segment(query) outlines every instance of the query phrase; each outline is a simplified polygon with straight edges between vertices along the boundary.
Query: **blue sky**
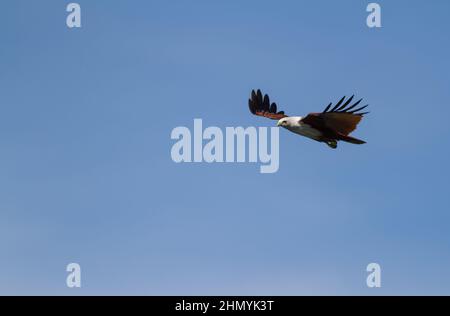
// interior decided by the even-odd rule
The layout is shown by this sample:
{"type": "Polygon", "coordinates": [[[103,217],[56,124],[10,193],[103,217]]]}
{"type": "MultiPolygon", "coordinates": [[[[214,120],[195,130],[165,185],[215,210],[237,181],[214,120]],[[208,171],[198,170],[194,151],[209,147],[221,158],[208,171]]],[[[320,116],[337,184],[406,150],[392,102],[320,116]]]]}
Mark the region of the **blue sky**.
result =
{"type": "Polygon", "coordinates": [[[67,1],[8,1],[3,2],[0,18],[0,110],[0,294],[56,294],[241,295],[450,294],[450,243],[448,189],[450,70],[448,32],[449,1],[378,1],[382,7],[382,29],[370,29],[365,25],[367,1],[157,1],[78,1],[82,9],[82,29],[67,29],[65,22],[67,1]],[[261,175],[256,164],[175,164],[170,158],[172,128],[193,125],[193,118],[202,118],[204,126],[271,126],[275,122],[250,116],[246,102],[252,88],[263,88],[288,114],[301,115],[320,109],[347,94],[366,98],[371,112],[353,135],[369,142],[364,146],[341,144],[337,150],[280,130],[280,172],[261,175]],[[82,267],[82,289],[66,288],[66,264],[77,261],[82,267]],[[366,264],[379,262],[382,269],[382,288],[366,288],[366,264]]]}

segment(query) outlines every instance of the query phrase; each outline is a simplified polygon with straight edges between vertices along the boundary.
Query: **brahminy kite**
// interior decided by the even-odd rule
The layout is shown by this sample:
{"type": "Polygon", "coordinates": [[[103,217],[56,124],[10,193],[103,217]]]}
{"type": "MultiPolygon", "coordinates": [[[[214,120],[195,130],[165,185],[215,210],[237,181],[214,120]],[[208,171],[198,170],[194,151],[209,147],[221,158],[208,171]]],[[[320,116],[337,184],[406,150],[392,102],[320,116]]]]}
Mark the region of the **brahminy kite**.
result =
{"type": "Polygon", "coordinates": [[[268,94],[263,95],[259,89],[255,92],[253,89],[249,101],[249,108],[252,114],[272,119],[278,121],[277,125],[287,129],[292,132],[310,138],[319,142],[323,142],[333,149],[337,148],[337,141],[343,141],[354,144],[363,144],[366,142],[348,135],[355,130],[358,124],[367,112],[359,112],[364,109],[369,105],[356,108],[363,100],[361,99],[350,106],[354,96],[352,96],[345,101],[345,95],[331,110],[332,102],[327,106],[323,112],[319,113],[309,113],[306,117],[294,116],[288,116],[282,111],[277,112],[277,107],[276,103],[271,103],[268,94]]]}

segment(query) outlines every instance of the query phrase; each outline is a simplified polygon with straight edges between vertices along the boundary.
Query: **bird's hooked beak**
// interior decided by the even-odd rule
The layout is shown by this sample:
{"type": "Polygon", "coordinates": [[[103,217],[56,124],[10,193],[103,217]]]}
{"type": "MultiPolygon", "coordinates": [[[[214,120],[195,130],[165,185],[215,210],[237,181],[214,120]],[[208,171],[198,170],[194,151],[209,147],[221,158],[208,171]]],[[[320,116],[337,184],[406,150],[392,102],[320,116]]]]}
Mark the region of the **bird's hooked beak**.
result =
{"type": "Polygon", "coordinates": [[[277,125],[277,127],[281,126],[282,123],[281,120],[278,120],[277,125]]]}

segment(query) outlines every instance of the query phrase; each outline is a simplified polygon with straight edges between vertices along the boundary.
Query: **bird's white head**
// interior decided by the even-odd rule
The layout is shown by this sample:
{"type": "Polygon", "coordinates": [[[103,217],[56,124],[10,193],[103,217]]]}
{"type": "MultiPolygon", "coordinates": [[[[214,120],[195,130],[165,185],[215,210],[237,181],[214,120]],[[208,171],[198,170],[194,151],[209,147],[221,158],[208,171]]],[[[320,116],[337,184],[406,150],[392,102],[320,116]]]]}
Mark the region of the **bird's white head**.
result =
{"type": "Polygon", "coordinates": [[[299,117],[285,117],[277,121],[277,126],[285,127],[285,128],[297,126],[299,125],[299,121],[303,118],[299,117]]]}

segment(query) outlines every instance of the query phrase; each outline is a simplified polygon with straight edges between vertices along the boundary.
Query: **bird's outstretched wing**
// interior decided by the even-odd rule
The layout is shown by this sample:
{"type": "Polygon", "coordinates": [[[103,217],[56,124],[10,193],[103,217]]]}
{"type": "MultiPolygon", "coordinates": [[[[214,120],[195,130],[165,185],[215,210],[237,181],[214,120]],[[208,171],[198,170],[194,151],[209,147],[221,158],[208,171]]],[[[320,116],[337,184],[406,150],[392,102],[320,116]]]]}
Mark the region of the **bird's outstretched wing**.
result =
{"type": "Polygon", "coordinates": [[[353,95],[344,103],[346,97],[344,96],[331,110],[332,104],[331,102],[322,113],[311,113],[301,120],[302,122],[320,130],[327,129],[344,136],[349,134],[354,131],[364,115],[370,112],[359,112],[369,106],[367,105],[357,108],[356,107],[361,103],[362,99],[350,105],[354,97],[353,95]]]}
{"type": "Polygon", "coordinates": [[[274,120],[278,120],[288,116],[284,114],[284,111],[277,112],[277,107],[276,103],[270,103],[269,95],[265,94],[264,98],[259,88],[256,92],[252,89],[251,97],[249,100],[249,108],[251,113],[255,115],[264,117],[269,118],[274,120]]]}

